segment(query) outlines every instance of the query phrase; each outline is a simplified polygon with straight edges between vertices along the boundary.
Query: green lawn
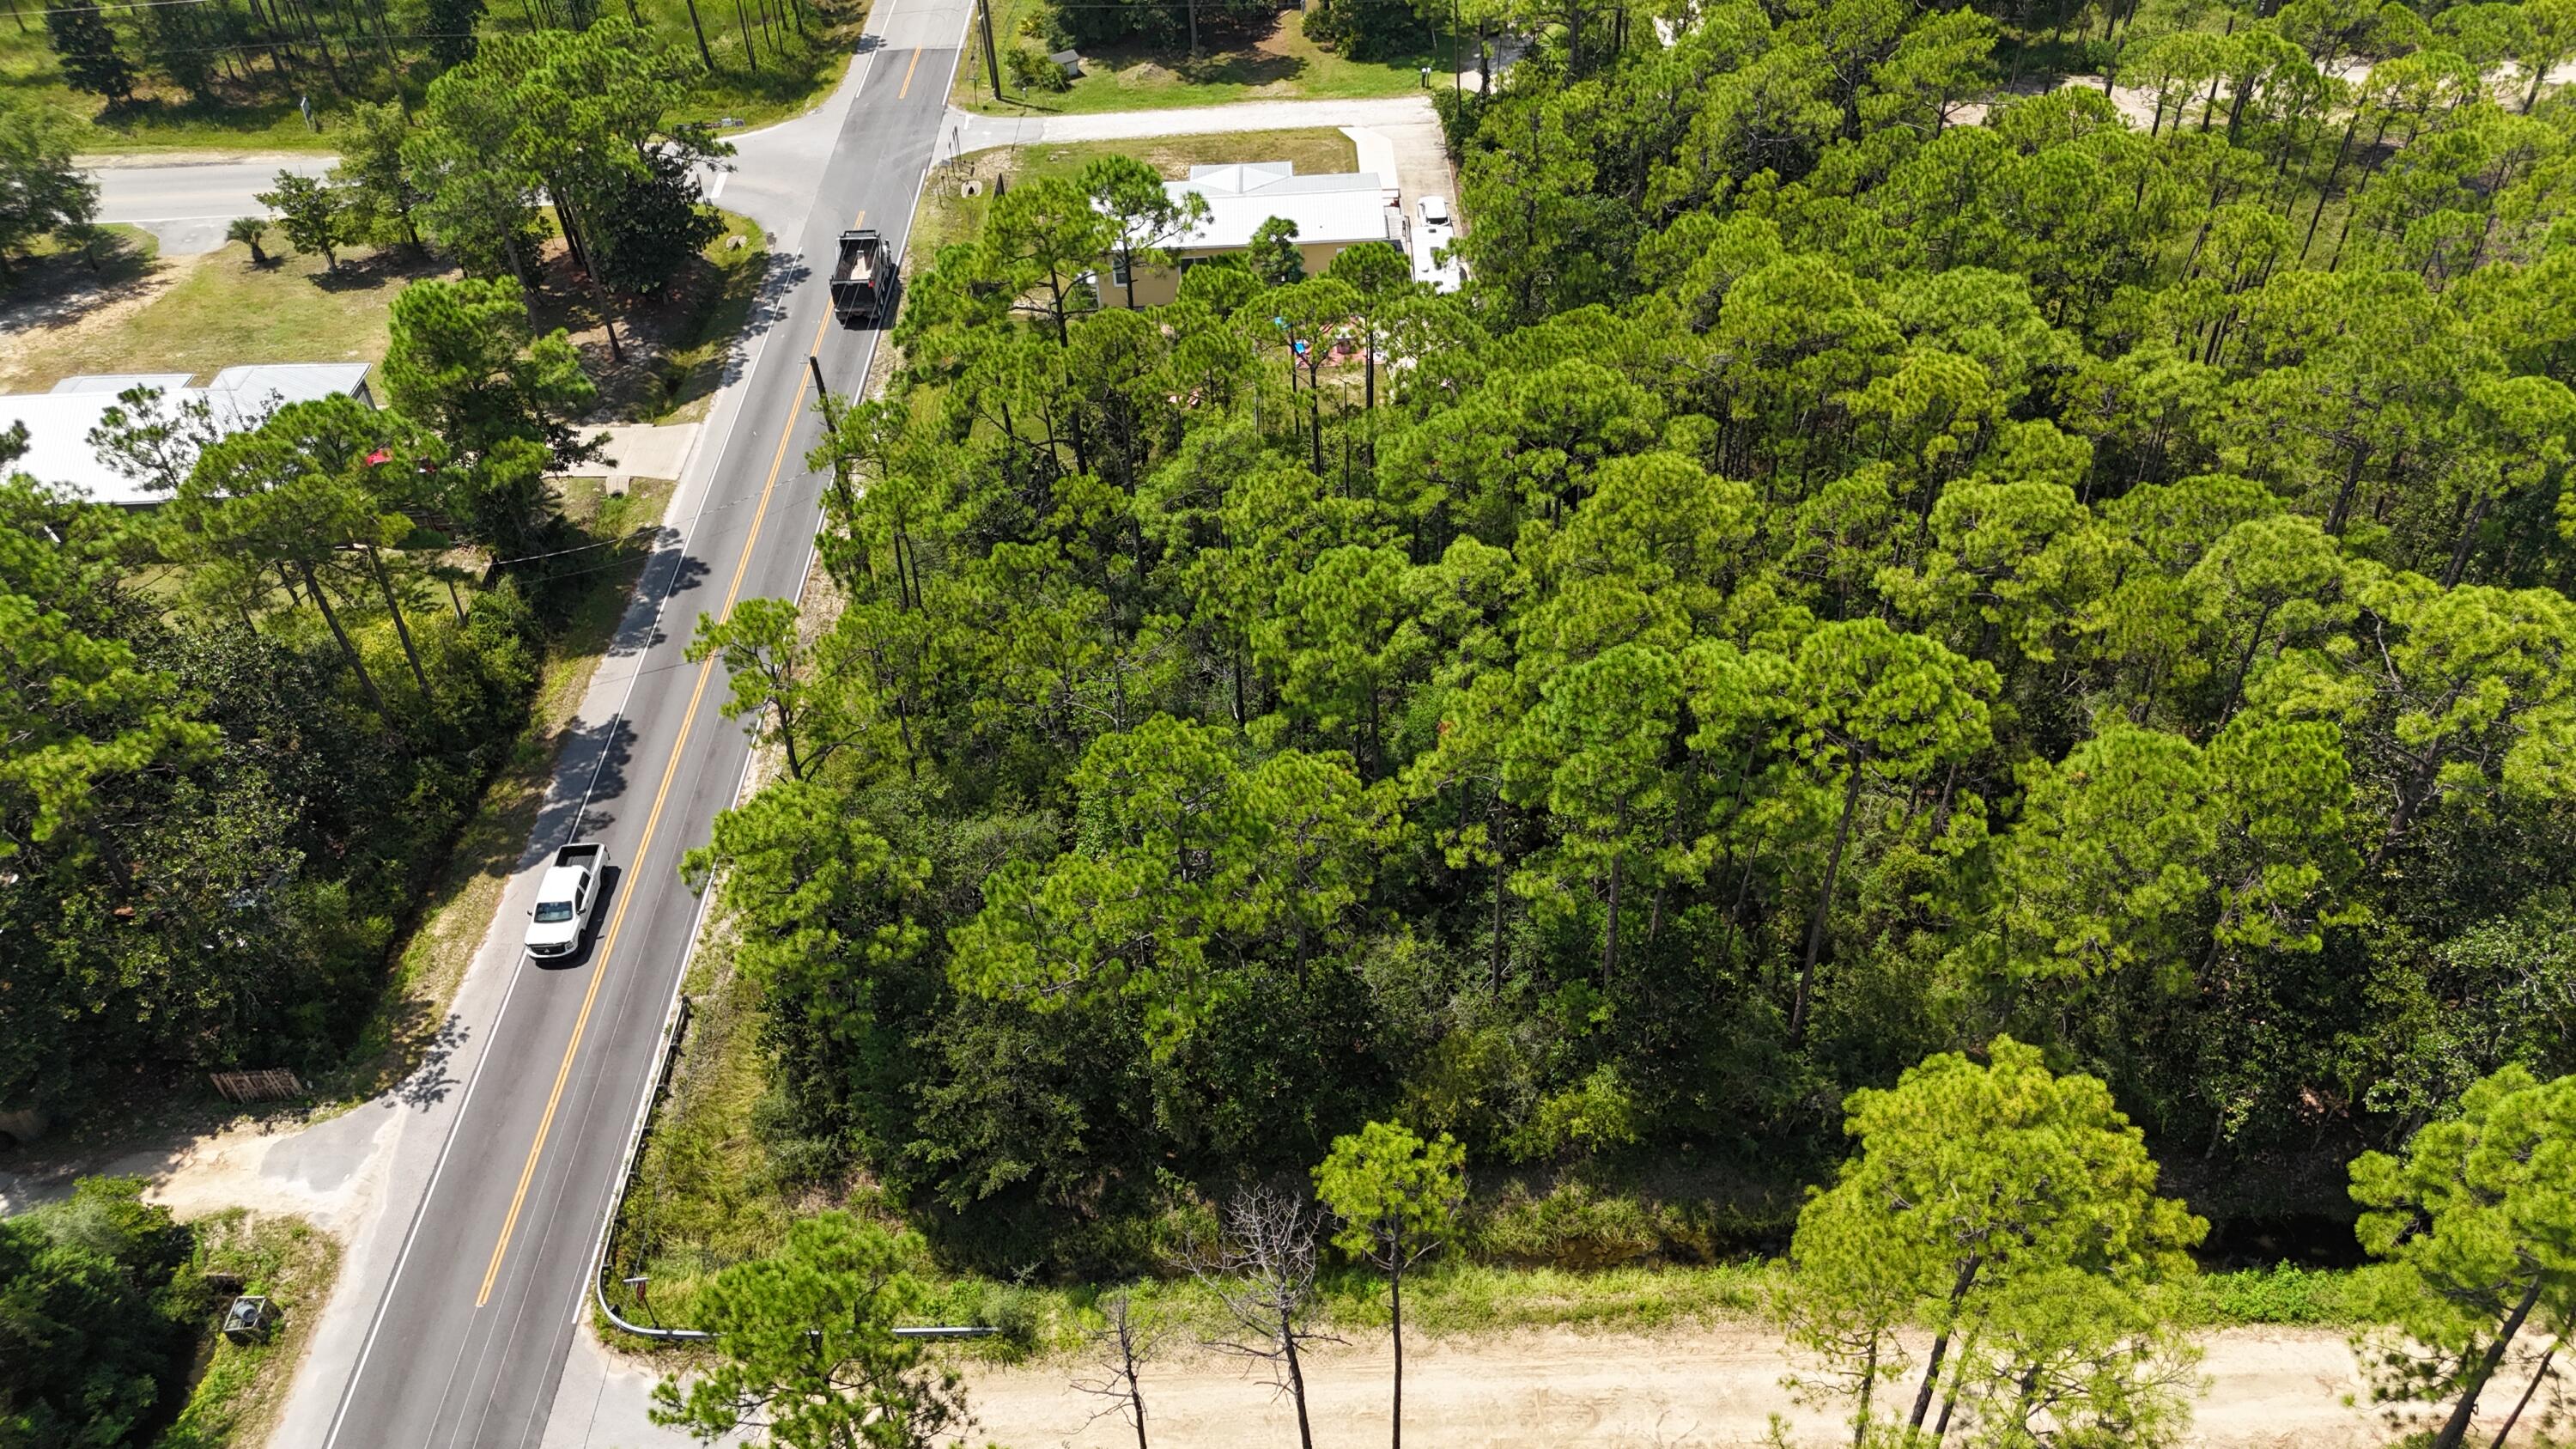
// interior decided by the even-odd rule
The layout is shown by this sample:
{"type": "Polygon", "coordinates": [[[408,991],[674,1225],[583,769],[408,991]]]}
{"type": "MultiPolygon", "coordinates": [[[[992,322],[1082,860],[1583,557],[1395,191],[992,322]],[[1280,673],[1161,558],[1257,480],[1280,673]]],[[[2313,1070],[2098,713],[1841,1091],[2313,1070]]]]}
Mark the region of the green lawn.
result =
{"type": "MultiPolygon", "coordinates": [[[[303,75],[276,76],[263,55],[246,74],[218,80],[204,98],[145,82],[131,102],[113,107],[65,85],[44,26],[0,24],[0,89],[34,97],[71,122],[75,150],[85,154],[197,151],[332,152],[349,98],[382,101],[394,95],[381,43],[371,29],[357,43],[334,46],[337,82],[317,69],[303,75]],[[308,126],[296,103],[299,95],[311,97],[319,129],[308,126]]],[[[720,0],[629,0],[650,31],[699,74],[679,118],[758,126],[807,110],[844,75],[867,13],[867,0],[745,0],[740,11],[720,0]],[[690,19],[693,2],[714,67],[706,69],[690,19]]],[[[404,91],[416,104],[434,76],[419,43],[396,36],[404,91]]],[[[482,24],[487,33],[528,30],[528,8],[494,4],[482,24]]],[[[132,16],[118,17],[128,63],[141,65],[132,16]]]]}
{"type": "MultiPolygon", "coordinates": [[[[1249,99],[1349,99],[1401,95],[1422,90],[1421,67],[1429,66],[1436,84],[1451,71],[1450,41],[1444,34],[1422,52],[1360,62],[1325,49],[1303,34],[1300,11],[1284,10],[1270,33],[1207,39],[1202,57],[1193,62],[1185,52],[1123,44],[1084,49],[1084,75],[1063,92],[1025,91],[1012,80],[1006,57],[1002,72],[1008,100],[994,100],[979,47],[962,63],[953,99],[959,105],[990,114],[1068,114],[1218,105],[1249,99]]],[[[1044,42],[1024,32],[1048,0],[996,0],[995,35],[1001,46],[1046,50],[1044,42]]],[[[1472,49],[1459,51],[1472,65],[1472,49]]]]}
{"type": "Polygon", "coordinates": [[[1010,183],[1076,173],[1093,158],[1121,153],[1142,160],[1169,179],[1182,178],[1191,165],[1262,160],[1291,160],[1301,173],[1348,172],[1357,166],[1356,145],[1337,128],[1322,127],[1004,148],[974,153],[931,177],[907,248],[918,266],[927,266],[941,245],[977,238],[990,202],[992,182],[998,174],[1010,183]],[[962,183],[971,177],[979,183],[979,196],[963,196],[962,183]]]}
{"type": "MultiPolygon", "coordinates": [[[[387,346],[387,319],[394,296],[419,277],[455,275],[442,261],[418,259],[402,248],[344,248],[336,272],[316,256],[278,255],[284,240],[272,230],[270,264],[255,266],[239,243],[199,257],[156,258],[149,234],[119,226],[93,272],[73,256],[43,253],[0,296],[0,309],[40,308],[56,314],[12,335],[0,358],[0,391],[40,391],[73,374],[186,370],[202,379],[225,366],[266,362],[380,361],[387,346]]],[[[610,364],[590,292],[549,269],[531,306],[539,328],[566,326],[584,348],[609,418],[689,421],[701,415],[757,292],[767,252],[756,224],[722,212],[725,229],[665,298],[634,301],[620,309],[619,326],[631,345],[625,365],[610,364]]]]}
{"type": "MultiPolygon", "coordinates": [[[[65,375],[147,371],[210,373],[237,364],[381,360],[385,347],[388,309],[394,296],[417,277],[448,274],[444,264],[413,259],[399,249],[343,248],[340,268],[328,271],[320,257],[272,255],[269,266],[253,266],[246,247],[236,243],[202,256],[155,259],[147,237],[131,232],[109,264],[97,296],[13,335],[0,366],[0,391],[43,391],[65,375]]],[[[83,274],[64,258],[50,261],[58,284],[78,280],[83,274]]],[[[14,289],[0,306],[23,301],[14,289]]]]}
{"type": "MultiPolygon", "coordinates": [[[[17,256],[0,255],[8,270],[0,275],[0,316],[12,329],[47,315],[87,309],[95,303],[126,294],[158,270],[158,240],[139,227],[112,223],[101,225],[86,249],[66,244],[63,238],[47,234],[28,239],[17,256]]],[[[0,353],[0,389],[4,389],[15,355],[0,353]]]]}
{"type": "MultiPolygon", "coordinates": [[[[299,112],[292,92],[258,95],[245,93],[220,104],[195,103],[183,94],[164,95],[148,85],[140,89],[136,103],[108,111],[98,97],[77,92],[64,84],[44,26],[32,20],[24,30],[16,24],[0,25],[0,89],[38,99],[72,123],[75,149],[86,154],[211,149],[258,151],[328,151],[333,138],[309,130],[299,112]]],[[[40,14],[41,7],[24,3],[15,6],[22,15],[40,14]]],[[[135,49],[130,43],[124,50],[131,62],[135,49]]],[[[316,107],[324,107],[327,97],[315,97],[316,107]]]]}

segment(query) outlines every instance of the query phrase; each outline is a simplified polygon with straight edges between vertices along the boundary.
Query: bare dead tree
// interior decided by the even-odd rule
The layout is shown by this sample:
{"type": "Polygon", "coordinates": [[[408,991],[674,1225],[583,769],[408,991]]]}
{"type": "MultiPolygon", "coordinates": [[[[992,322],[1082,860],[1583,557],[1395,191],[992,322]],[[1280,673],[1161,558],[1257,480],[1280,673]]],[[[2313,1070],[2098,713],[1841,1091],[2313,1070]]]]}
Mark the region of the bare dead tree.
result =
{"type": "Polygon", "coordinates": [[[1301,1193],[1273,1185],[1247,1185],[1237,1191],[1222,1213],[1222,1240],[1216,1245],[1192,1244],[1183,1257],[1191,1273],[1214,1293],[1241,1333],[1207,1340],[1207,1347],[1270,1365],[1275,1389],[1291,1396],[1297,1415],[1300,1449],[1314,1449],[1303,1377],[1302,1350],[1308,1343],[1340,1341],[1312,1328],[1309,1318],[1315,1299],[1319,1212],[1301,1193]]]}
{"type": "Polygon", "coordinates": [[[1146,1410],[1141,1391],[1141,1366],[1154,1357],[1168,1331],[1167,1322],[1136,1307],[1131,1294],[1122,1291],[1102,1301],[1105,1325],[1092,1335],[1092,1347],[1102,1355],[1095,1362],[1096,1376],[1071,1380],[1073,1389],[1106,1401],[1084,1426],[1113,1415],[1134,1427],[1137,1449],[1148,1449],[1146,1410]]]}

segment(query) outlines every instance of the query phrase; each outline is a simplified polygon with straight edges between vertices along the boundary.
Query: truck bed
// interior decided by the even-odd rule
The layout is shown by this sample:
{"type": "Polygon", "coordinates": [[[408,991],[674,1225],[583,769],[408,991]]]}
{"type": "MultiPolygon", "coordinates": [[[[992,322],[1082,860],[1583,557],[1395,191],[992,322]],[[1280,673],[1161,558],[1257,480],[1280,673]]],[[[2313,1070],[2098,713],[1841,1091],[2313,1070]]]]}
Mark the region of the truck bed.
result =
{"type": "Polygon", "coordinates": [[[872,230],[861,229],[843,233],[840,239],[832,282],[873,281],[883,249],[881,236],[872,230]]]}

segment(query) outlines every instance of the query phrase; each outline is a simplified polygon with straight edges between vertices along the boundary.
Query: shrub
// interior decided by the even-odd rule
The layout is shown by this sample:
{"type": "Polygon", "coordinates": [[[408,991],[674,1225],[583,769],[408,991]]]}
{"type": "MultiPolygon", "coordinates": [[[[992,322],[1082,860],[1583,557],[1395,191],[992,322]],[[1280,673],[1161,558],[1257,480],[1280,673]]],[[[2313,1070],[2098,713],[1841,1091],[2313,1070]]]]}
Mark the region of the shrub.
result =
{"type": "Polygon", "coordinates": [[[2334,1325],[2354,1322],[2363,1316],[2359,1275],[2347,1270],[2315,1269],[2276,1263],[2264,1268],[2205,1274],[2197,1283],[2202,1310],[2213,1323],[2264,1325],[2334,1325]]]}
{"type": "Polygon", "coordinates": [[[1473,1255],[1525,1264],[1590,1270],[1636,1262],[1663,1253],[1673,1230],[1688,1231],[1670,1209],[1650,1206],[1634,1196],[1604,1193],[1584,1182],[1570,1179],[1557,1183],[1536,1197],[1524,1184],[1514,1183],[1491,1205],[1469,1211],[1464,1238],[1473,1255]]]}
{"type": "Polygon", "coordinates": [[[1028,47],[1014,46],[1008,50],[1006,62],[1014,82],[1024,88],[1052,92],[1062,92],[1070,89],[1071,81],[1065,71],[1044,53],[1028,47]]]}
{"type": "Polygon", "coordinates": [[[1301,25],[1304,34],[1322,47],[1339,50],[1357,60],[1379,60],[1404,55],[1430,45],[1436,36],[1407,0],[1327,0],[1304,13],[1301,25]]]}
{"type": "Polygon", "coordinates": [[[110,1445],[134,1441],[167,1416],[182,1387],[196,1331],[210,1306],[210,1294],[190,1260],[191,1236],[165,1209],[140,1202],[141,1178],[90,1178],[77,1183],[72,1199],[0,1223],[0,1381],[0,1443],[110,1445]]]}
{"type": "Polygon", "coordinates": [[[1432,103],[1442,129],[1445,150],[1452,163],[1464,160],[1466,140],[1475,134],[1481,122],[1487,100],[1483,93],[1450,87],[1435,87],[1432,92],[1432,103]]]}

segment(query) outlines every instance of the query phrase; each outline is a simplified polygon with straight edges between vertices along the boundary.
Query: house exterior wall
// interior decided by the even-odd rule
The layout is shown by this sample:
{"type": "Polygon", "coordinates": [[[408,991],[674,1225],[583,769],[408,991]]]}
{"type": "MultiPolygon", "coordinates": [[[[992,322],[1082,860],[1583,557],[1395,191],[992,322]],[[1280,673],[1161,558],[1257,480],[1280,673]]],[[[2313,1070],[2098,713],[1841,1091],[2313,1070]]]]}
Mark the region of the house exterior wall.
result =
{"type": "MultiPolygon", "coordinates": [[[[1166,305],[1176,299],[1179,287],[1179,270],[1167,267],[1147,266],[1136,269],[1133,301],[1139,307],[1166,305]]],[[[1300,242],[1298,246],[1305,275],[1312,277],[1323,275],[1338,255],[1356,242],[1322,241],[1300,242]]],[[[1178,254],[1184,266],[1191,262],[1221,256],[1242,256],[1249,248],[1182,248],[1178,254]]],[[[1128,289],[1112,275],[1106,277],[1100,289],[1103,306],[1126,306],[1128,289]]]]}

